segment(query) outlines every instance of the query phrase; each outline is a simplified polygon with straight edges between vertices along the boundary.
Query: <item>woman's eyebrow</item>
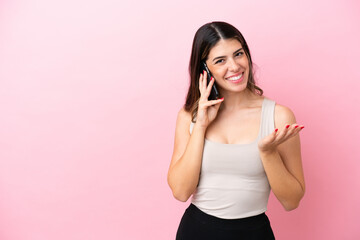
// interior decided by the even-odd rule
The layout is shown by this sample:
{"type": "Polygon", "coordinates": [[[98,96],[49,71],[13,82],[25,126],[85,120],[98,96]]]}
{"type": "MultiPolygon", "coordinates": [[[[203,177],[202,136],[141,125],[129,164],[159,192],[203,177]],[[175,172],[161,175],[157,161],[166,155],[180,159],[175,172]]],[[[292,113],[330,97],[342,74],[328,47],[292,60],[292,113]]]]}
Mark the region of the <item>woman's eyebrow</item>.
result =
{"type": "Polygon", "coordinates": [[[233,53],[235,54],[244,49],[242,48],[239,49],[233,53]]]}
{"type": "MultiPolygon", "coordinates": [[[[215,61],[217,59],[221,58],[225,58],[227,56],[220,56],[216,57],[212,60],[215,61]]],[[[235,54],[240,51],[244,49],[242,48],[241,48],[237,50],[233,53],[235,54]]]]}

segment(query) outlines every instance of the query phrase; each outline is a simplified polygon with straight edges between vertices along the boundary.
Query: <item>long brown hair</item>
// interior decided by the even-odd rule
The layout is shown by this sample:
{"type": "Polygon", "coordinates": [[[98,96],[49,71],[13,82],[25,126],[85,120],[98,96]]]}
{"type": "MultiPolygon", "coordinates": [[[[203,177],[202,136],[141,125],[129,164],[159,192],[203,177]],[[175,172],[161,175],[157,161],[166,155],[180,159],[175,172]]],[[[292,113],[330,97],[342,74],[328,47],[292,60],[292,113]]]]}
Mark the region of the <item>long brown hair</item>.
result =
{"type": "Polygon", "coordinates": [[[191,112],[193,122],[196,117],[198,108],[198,102],[200,97],[199,84],[199,77],[202,70],[200,65],[201,61],[206,61],[210,50],[216,45],[219,40],[235,38],[240,42],[249,62],[249,77],[247,85],[247,88],[253,92],[261,96],[263,95],[263,90],[256,85],[255,82],[253,70],[253,64],[251,58],[250,51],[244,38],[240,31],[233,26],[225,22],[217,22],[211,22],[204,25],[199,28],[196,33],[193,40],[192,49],[189,65],[190,83],[184,108],[187,112],[191,112]]]}

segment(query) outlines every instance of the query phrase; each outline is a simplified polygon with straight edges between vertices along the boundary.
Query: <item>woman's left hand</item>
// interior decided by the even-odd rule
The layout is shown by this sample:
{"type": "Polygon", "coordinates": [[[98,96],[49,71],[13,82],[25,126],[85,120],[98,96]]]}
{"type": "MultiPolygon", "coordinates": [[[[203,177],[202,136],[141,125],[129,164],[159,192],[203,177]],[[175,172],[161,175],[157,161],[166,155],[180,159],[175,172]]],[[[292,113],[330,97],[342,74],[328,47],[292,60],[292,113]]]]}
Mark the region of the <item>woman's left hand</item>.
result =
{"type": "Polygon", "coordinates": [[[305,126],[297,124],[293,124],[291,125],[287,125],[283,130],[279,131],[276,128],[274,132],[260,140],[258,143],[258,147],[261,153],[262,152],[273,152],[277,150],[277,146],[284,142],[290,138],[293,137],[299,133],[304,127],[305,126]]]}

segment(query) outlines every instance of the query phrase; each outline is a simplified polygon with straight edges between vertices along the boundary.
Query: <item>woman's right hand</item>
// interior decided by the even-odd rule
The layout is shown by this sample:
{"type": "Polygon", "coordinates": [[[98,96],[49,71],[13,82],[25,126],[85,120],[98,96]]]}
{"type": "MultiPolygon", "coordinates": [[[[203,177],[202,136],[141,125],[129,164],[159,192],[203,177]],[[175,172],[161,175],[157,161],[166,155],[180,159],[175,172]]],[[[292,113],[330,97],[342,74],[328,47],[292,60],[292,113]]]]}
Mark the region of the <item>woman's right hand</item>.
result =
{"type": "Polygon", "coordinates": [[[207,72],[205,71],[204,70],[203,74],[200,74],[199,83],[200,97],[198,105],[197,118],[196,124],[200,127],[207,128],[210,123],[216,118],[218,111],[222,101],[225,99],[223,98],[215,100],[208,100],[212,87],[215,81],[213,77],[212,77],[210,82],[208,86],[207,85],[207,72]]]}

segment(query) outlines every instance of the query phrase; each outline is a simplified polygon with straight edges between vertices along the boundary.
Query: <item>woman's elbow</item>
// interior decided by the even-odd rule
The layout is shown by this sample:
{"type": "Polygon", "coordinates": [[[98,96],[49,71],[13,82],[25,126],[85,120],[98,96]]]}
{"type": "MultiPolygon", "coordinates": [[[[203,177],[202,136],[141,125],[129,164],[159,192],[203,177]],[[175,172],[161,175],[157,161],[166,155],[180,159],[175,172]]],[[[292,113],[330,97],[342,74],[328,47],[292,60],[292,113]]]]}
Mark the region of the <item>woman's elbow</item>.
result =
{"type": "Polygon", "coordinates": [[[291,211],[296,209],[297,207],[298,209],[299,204],[299,200],[298,202],[288,203],[282,203],[283,206],[286,211],[291,211]]]}
{"type": "Polygon", "coordinates": [[[294,210],[298,207],[303,196],[303,194],[296,199],[294,199],[290,201],[282,201],[281,203],[284,208],[286,211],[290,211],[294,210]]]}
{"type": "Polygon", "coordinates": [[[305,194],[305,189],[304,189],[300,192],[299,192],[297,196],[292,199],[293,200],[288,199],[288,201],[283,201],[281,202],[283,206],[286,211],[290,211],[294,210],[299,207],[300,202],[304,196],[305,194]]]}
{"type": "Polygon", "coordinates": [[[189,196],[182,195],[178,194],[175,194],[173,191],[173,195],[175,199],[182,202],[186,202],[189,198],[189,196]]]}
{"type": "Polygon", "coordinates": [[[182,191],[171,184],[170,183],[169,178],[168,180],[168,184],[172,192],[173,197],[177,200],[182,202],[186,202],[189,198],[188,194],[185,194],[184,191],[182,191]]]}
{"type": "Polygon", "coordinates": [[[182,202],[186,202],[189,198],[190,196],[183,191],[178,190],[180,189],[177,190],[172,188],[171,190],[172,190],[173,197],[177,200],[182,202]]]}

